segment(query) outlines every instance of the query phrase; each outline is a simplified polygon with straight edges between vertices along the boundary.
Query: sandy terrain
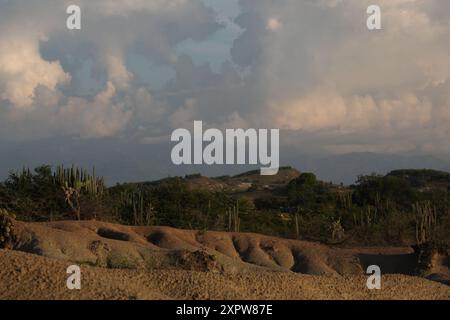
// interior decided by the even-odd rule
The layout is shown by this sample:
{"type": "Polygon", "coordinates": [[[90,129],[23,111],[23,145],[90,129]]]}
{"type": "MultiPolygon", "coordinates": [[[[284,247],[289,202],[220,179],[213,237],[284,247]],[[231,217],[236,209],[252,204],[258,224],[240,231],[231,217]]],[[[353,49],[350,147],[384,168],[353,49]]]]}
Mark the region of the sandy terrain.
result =
{"type": "Polygon", "coordinates": [[[413,276],[416,268],[416,259],[411,248],[337,248],[309,242],[281,239],[253,234],[191,231],[160,227],[129,227],[92,221],[78,222],[32,223],[16,222],[17,240],[12,250],[0,250],[0,298],[5,299],[446,299],[450,299],[449,273],[449,256],[439,256],[434,259],[432,267],[426,275],[429,279],[413,276]],[[383,273],[381,290],[367,290],[364,269],[371,264],[379,265],[383,273]],[[82,270],[82,289],[73,291],[66,289],[66,269],[70,264],[79,264],[82,270]]]}

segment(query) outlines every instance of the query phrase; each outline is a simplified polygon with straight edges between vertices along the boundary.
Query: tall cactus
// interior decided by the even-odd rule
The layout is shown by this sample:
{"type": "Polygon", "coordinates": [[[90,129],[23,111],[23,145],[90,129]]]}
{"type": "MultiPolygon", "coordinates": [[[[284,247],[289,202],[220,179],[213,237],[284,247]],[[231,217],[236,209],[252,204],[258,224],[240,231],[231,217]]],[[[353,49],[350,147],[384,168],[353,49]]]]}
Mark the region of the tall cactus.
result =
{"type": "Polygon", "coordinates": [[[299,239],[300,237],[299,220],[299,214],[297,211],[294,216],[295,229],[296,239],[299,239]]]}
{"type": "Polygon", "coordinates": [[[421,203],[419,202],[413,204],[413,212],[415,216],[416,228],[416,239],[417,245],[421,245],[432,240],[434,230],[436,226],[437,220],[437,211],[435,207],[431,205],[430,201],[426,201],[421,203]]]}
{"type": "Polygon", "coordinates": [[[240,214],[239,207],[239,200],[236,200],[236,204],[232,206],[234,207],[228,209],[228,229],[231,233],[231,231],[238,232],[240,231],[240,221],[239,212],[240,214]]]}
{"type": "Polygon", "coordinates": [[[105,190],[104,179],[96,176],[95,171],[95,166],[92,171],[92,174],[88,174],[86,170],[74,166],[73,164],[71,168],[66,168],[62,165],[56,167],[56,170],[54,174],[54,181],[61,186],[65,186],[76,189],[77,186],[81,186],[80,192],[84,192],[94,197],[101,196],[105,190]]]}
{"type": "Polygon", "coordinates": [[[338,194],[338,198],[340,206],[344,209],[349,210],[352,206],[352,201],[351,192],[341,192],[338,194]]]}
{"type": "Polygon", "coordinates": [[[120,194],[120,200],[118,204],[119,207],[118,210],[132,213],[132,224],[137,225],[151,225],[153,217],[153,206],[151,201],[142,190],[137,191],[125,191],[120,194]]]}

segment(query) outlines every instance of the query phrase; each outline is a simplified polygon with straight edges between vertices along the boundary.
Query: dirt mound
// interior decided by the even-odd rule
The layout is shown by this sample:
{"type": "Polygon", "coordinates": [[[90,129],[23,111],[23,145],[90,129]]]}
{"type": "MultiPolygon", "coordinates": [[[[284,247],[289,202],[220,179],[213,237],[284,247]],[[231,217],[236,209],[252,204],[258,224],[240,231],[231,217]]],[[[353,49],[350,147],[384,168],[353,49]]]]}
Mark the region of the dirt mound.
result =
{"type": "MultiPolygon", "coordinates": [[[[390,248],[345,248],[331,247],[316,243],[276,238],[257,234],[243,233],[210,232],[174,229],[167,227],[132,227],[93,221],[67,222],[31,223],[16,222],[16,241],[13,249],[53,258],[99,266],[157,269],[187,267],[190,259],[201,253],[206,260],[213,257],[215,268],[224,272],[245,272],[257,268],[272,271],[292,272],[314,275],[362,275],[369,265],[378,265],[384,274],[399,274],[414,275],[418,267],[418,258],[413,249],[408,247],[390,248]],[[183,260],[185,253],[193,255],[183,260]]],[[[433,266],[426,275],[436,273],[449,278],[448,257],[434,259],[433,266]]],[[[197,270],[195,266],[199,262],[193,259],[193,270],[197,270]]]]}
{"type": "MultiPolygon", "coordinates": [[[[386,279],[390,279],[392,287],[388,297],[406,298],[412,287],[420,287],[430,291],[422,296],[428,298],[436,297],[432,293],[448,298],[450,274],[447,255],[433,260],[433,267],[421,278],[414,276],[418,265],[417,255],[412,248],[404,247],[374,248],[355,248],[331,247],[311,242],[283,239],[248,233],[234,233],[182,230],[165,227],[131,227],[95,221],[36,223],[16,222],[14,251],[1,253],[7,259],[12,259],[13,265],[5,271],[17,276],[20,281],[24,269],[26,273],[33,271],[38,279],[47,275],[32,266],[22,265],[27,261],[40,264],[49,275],[55,272],[54,268],[75,264],[81,265],[93,274],[105,273],[97,276],[112,284],[101,284],[96,293],[103,298],[109,286],[117,286],[120,293],[105,296],[112,298],[162,298],[166,297],[181,298],[215,298],[219,299],[234,298],[284,298],[301,299],[310,297],[357,298],[368,298],[370,293],[353,292],[357,283],[363,289],[367,278],[364,271],[371,265],[378,265],[386,279]],[[205,293],[193,289],[190,280],[206,285],[204,281],[210,279],[222,283],[228,291],[222,295],[212,289],[205,293]],[[170,292],[153,289],[154,281],[161,281],[175,290],[170,292]],[[293,288],[285,295],[281,283],[289,287],[294,283],[300,284],[301,291],[293,288]],[[183,289],[172,283],[174,278],[189,286],[183,289]],[[130,281],[134,277],[150,284],[142,289],[138,281],[130,281]],[[329,294],[317,293],[316,289],[330,290],[328,286],[335,288],[329,294]],[[394,283],[404,286],[404,292],[395,292],[394,283]],[[19,274],[14,267],[15,261],[21,265],[19,274]],[[249,286],[243,294],[238,293],[244,286],[249,286]],[[248,290],[254,286],[261,288],[255,292],[248,290]],[[168,279],[155,277],[166,273],[168,279]],[[124,282],[114,280],[119,275],[124,282]],[[438,292],[432,292],[431,287],[438,288],[438,292]],[[358,281],[351,285],[345,281],[358,281]],[[176,290],[184,290],[183,294],[176,290]]],[[[22,284],[11,283],[15,295],[22,284]]],[[[11,293],[3,283],[0,288],[7,295],[11,293]]],[[[62,297],[66,297],[66,292],[56,291],[62,297]]]]}

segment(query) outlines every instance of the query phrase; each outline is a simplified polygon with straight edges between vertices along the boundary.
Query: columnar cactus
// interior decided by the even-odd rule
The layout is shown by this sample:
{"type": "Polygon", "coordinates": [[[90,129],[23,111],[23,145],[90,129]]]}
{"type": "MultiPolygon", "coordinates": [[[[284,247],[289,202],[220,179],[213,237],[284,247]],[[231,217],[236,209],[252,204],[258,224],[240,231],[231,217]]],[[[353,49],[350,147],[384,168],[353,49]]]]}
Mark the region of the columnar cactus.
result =
{"type": "Polygon", "coordinates": [[[63,187],[68,187],[77,189],[80,185],[81,188],[80,191],[88,193],[89,195],[97,197],[102,195],[104,191],[105,187],[103,178],[96,177],[95,168],[92,169],[92,174],[88,174],[86,170],[73,166],[70,168],[65,168],[61,165],[56,167],[56,171],[54,174],[54,181],[63,187]]]}
{"type": "Polygon", "coordinates": [[[0,209],[0,248],[5,249],[9,248],[12,244],[15,239],[14,230],[14,223],[15,216],[4,209],[0,209]]]}
{"type": "Polygon", "coordinates": [[[139,190],[137,191],[125,191],[120,194],[120,201],[118,204],[120,210],[124,210],[127,212],[132,212],[133,216],[133,221],[131,222],[135,225],[151,225],[154,217],[154,208],[151,201],[143,191],[139,190]]]}
{"type": "Polygon", "coordinates": [[[419,203],[419,202],[413,205],[413,211],[415,215],[416,221],[416,242],[419,246],[425,243],[429,242],[433,240],[434,232],[436,228],[437,222],[437,211],[435,207],[429,201],[425,201],[427,202],[419,203]]]}

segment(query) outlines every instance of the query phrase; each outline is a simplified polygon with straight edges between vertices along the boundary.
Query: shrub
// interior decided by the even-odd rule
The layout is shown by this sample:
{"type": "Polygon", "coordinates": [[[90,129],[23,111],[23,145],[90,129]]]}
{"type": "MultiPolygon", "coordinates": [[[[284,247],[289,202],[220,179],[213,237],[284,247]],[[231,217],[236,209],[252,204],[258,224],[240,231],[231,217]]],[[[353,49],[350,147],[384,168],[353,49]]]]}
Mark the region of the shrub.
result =
{"type": "Polygon", "coordinates": [[[15,241],[14,226],[14,222],[15,216],[4,209],[0,209],[0,248],[4,249],[6,248],[7,249],[11,247],[13,242],[15,241]]]}

